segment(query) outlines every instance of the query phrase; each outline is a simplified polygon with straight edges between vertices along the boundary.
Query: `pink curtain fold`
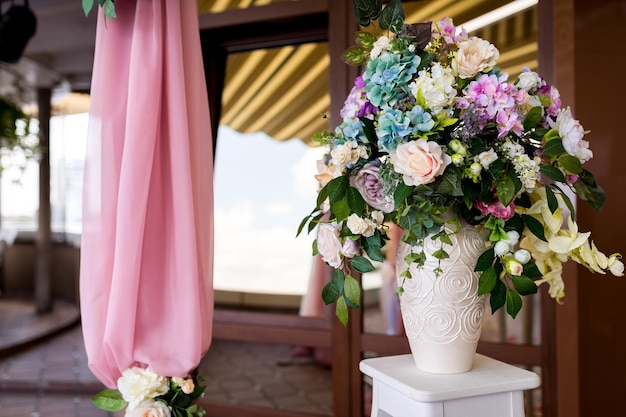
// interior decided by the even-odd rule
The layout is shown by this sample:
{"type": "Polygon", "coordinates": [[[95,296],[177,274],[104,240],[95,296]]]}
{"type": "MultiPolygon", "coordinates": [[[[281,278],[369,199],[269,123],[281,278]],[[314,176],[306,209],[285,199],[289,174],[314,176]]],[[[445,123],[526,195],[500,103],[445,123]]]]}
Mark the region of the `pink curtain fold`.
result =
{"type": "Polygon", "coordinates": [[[88,146],[85,167],[80,283],[82,325],[90,369],[107,386],[113,388],[122,371],[130,366],[144,366],[161,375],[184,376],[197,366],[210,345],[213,309],[212,271],[213,265],[213,246],[212,143],[208,103],[200,45],[196,2],[183,0],[123,0],[116,3],[117,19],[107,19],[99,12],[91,96],[88,146]]]}

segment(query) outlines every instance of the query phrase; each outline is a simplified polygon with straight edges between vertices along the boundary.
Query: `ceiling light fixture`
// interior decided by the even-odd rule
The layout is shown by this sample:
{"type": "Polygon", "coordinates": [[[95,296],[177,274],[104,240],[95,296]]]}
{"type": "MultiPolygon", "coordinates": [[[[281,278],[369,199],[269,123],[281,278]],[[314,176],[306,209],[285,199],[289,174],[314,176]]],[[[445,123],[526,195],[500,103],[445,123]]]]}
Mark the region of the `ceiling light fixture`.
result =
{"type": "Polygon", "coordinates": [[[495,22],[499,21],[537,5],[538,0],[514,0],[512,2],[485,14],[461,24],[459,27],[465,28],[468,33],[478,30],[495,22]]]}

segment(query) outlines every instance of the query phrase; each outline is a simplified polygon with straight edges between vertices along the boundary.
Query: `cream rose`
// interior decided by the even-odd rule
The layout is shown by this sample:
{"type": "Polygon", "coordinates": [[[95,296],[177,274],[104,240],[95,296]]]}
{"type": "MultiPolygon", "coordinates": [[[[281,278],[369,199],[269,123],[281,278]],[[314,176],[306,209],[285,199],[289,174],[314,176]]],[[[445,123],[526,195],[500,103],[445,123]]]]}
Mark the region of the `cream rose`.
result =
{"type": "Polygon", "coordinates": [[[167,404],[161,401],[148,400],[138,404],[136,408],[129,412],[129,411],[126,412],[125,417],[171,417],[171,411],[167,404]]]}
{"type": "Polygon", "coordinates": [[[495,66],[499,56],[499,51],[494,45],[483,39],[477,37],[473,37],[465,41],[460,43],[459,48],[451,62],[451,66],[454,72],[461,78],[470,78],[481,72],[486,72],[491,70],[495,66]]]}
{"type": "Polygon", "coordinates": [[[422,139],[401,144],[389,155],[395,171],[403,175],[404,181],[408,186],[415,186],[430,183],[434,181],[435,177],[443,173],[446,167],[451,163],[451,159],[436,142],[422,139]]]}
{"type": "Polygon", "coordinates": [[[118,389],[123,396],[124,400],[128,402],[128,410],[133,411],[141,402],[155,398],[168,392],[169,388],[169,382],[167,378],[154,373],[146,369],[135,367],[124,370],[117,383],[118,389]]]}
{"type": "Polygon", "coordinates": [[[348,217],[346,225],[350,230],[353,234],[362,235],[366,237],[372,236],[376,229],[376,224],[371,220],[362,218],[354,213],[348,217]]]}
{"type": "Polygon", "coordinates": [[[342,245],[339,239],[339,235],[341,228],[341,226],[335,223],[320,223],[317,238],[317,246],[318,252],[322,255],[322,259],[329,265],[334,268],[339,268],[342,261],[341,255],[342,251],[342,245]]]}

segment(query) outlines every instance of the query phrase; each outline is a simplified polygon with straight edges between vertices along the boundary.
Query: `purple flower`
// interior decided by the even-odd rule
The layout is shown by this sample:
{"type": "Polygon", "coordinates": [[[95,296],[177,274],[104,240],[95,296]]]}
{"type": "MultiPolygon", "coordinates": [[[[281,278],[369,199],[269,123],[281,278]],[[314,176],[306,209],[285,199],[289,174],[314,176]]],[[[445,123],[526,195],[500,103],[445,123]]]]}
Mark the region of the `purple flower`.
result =
{"type": "Polygon", "coordinates": [[[386,213],[391,212],[394,208],[393,204],[389,201],[386,200],[382,190],[382,184],[378,177],[380,161],[376,160],[366,163],[354,176],[350,177],[350,184],[359,191],[364,200],[371,206],[386,213]]]}

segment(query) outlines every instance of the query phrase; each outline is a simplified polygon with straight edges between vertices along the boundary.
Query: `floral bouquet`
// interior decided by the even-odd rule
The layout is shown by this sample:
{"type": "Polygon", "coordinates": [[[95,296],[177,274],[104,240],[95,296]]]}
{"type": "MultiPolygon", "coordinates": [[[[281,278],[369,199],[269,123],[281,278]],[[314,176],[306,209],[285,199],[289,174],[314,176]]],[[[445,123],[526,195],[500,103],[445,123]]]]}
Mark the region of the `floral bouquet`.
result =
{"type": "Polygon", "coordinates": [[[111,412],[116,412],[126,407],[125,416],[130,417],[202,417],[206,413],[193,402],[203,394],[205,387],[197,385],[193,378],[164,377],[143,368],[135,367],[126,370],[118,380],[118,391],[110,390],[104,390],[93,398],[94,404],[100,409],[111,412]]]}
{"type": "MultiPolygon", "coordinates": [[[[354,7],[360,23],[366,26],[377,17],[381,28],[391,30],[396,35],[377,37],[367,32],[356,33],[357,45],[344,52],[344,60],[352,64],[364,64],[364,71],[358,76],[341,112],[343,121],[334,132],[317,133],[313,138],[330,148],[326,160],[318,164],[321,187],[314,211],[301,222],[298,234],[308,225],[309,232],[318,227],[313,249],[336,271],[321,293],[326,304],[336,302],[336,314],[345,325],[348,307],[358,307],[361,295],[360,283],[351,275],[353,270],[363,273],[375,270],[371,261],[384,261],[382,249],[388,239],[386,222],[392,222],[404,229],[403,241],[413,248],[405,260],[422,268],[427,256],[419,249],[426,238],[440,241],[442,247],[431,255],[440,260],[447,258],[446,246],[452,243],[442,225],[468,223],[480,231],[488,243],[474,270],[480,272],[478,295],[490,293],[492,312],[504,306],[513,318],[522,307],[521,295],[536,293],[539,284],[548,283],[550,295],[560,303],[564,295],[562,264],[571,259],[598,273],[622,276],[624,269],[620,254],[605,255],[589,240],[590,232],[579,232],[570,195],[576,195],[597,210],[605,203],[605,193],[584,165],[593,155],[581,124],[573,117],[570,109],[562,107],[557,89],[547,84],[538,74],[526,69],[512,82],[497,66],[499,50],[487,41],[457,29],[449,17],[433,23],[405,25],[401,2],[394,0],[383,9],[365,6],[375,1],[357,0],[354,7]]],[[[400,276],[410,280],[411,274],[407,268],[400,276]]]]}

